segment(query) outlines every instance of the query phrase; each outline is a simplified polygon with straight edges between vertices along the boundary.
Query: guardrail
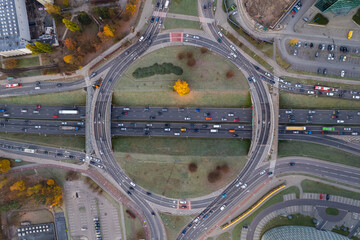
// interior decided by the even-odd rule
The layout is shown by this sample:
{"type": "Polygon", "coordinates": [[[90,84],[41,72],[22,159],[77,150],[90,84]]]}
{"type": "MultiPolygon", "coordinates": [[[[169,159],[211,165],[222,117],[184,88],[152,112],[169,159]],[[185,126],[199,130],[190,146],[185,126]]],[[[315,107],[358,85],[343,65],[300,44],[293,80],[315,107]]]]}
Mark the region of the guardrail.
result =
{"type": "Polygon", "coordinates": [[[226,223],[221,226],[221,229],[226,229],[239,221],[243,219],[252,212],[261,204],[273,195],[282,189],[287,185],[284,184],[277,187],[269,192],[261,199],[259,201],[246,211],[241,214],[237,217],[231,220],[230,223],[226,223]]]}

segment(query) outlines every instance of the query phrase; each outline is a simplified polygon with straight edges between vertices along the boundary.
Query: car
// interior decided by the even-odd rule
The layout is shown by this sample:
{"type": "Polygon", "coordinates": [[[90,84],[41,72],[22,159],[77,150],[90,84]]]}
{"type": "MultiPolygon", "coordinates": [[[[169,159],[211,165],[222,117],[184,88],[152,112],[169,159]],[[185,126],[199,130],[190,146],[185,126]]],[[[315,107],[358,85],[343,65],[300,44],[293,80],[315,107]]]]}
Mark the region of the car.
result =
{"type": "Polygon", "coordinates": [[[200,39],[200,37],[196,35],[194,35],[193,38],[196,39],[200,39]]]}
{"type": "Polygon", "coordinates": [[[307,91],[308,94],[314,94],[314,91],[307,91]]]}
{"type": "Polygon", "coordinates": [[[351,135],[356,136],[358,135],[358,132],[352,132],[351,135]]]}
{"type": "Polygon", "coordinates": [[[330,92],[327,92],[326,95],[329,96],[334,96],[334,93],[330,92]]]}
{"type": "Polygon", "coordinates": [[[228,113],[229,118],[230,117],[234,116],[234,113],[228,113]]]}
{"type": "Polygon", "coordinates": [[[151,45],[152,41],[150,38],[147,42],[147,45],[151,45]]]}
{"type": "Polygon", "coordinates": [[[312,43],[310,43],[310,48],[313,48],[314,44],[312,43]]]}
{"type": "Polygon", "coordinates": [[[243,184],[242,183],[242,181],[241,183],[240,181],[236,183],[235,186],[238,187],[243,184]]]}
{"type": "Polygon", "coordinates": [[[59,118],[59,115],[54,115],[51,117],[55,118],[59,118]]]}
{"type": "Polygon", "coordinates": [[[160,18],[161,17],[156,17],[156,20],[154,21],[158,22],[160,18]]]}
{"type": "Polygon", "coordinates": [[[321,68],[318,68],[317,73],[320,74],[321,74],[322,71],[321,68]]]}
{"type": "Polygon", "coordinates": [[[327,68],[323,69],[323,74],[326,75],[327,73],[327,69],[325,69],[327,68]]]}
{"type": "Polygon", "coordinates": [[[328,194],[326,194],[326,200],[329,200],[330,199],[330,195],[328,194]]]}
{"type": "Polygon", "coordinates": [[[162,108],[161,111],[163,112],[167,112],[168,110],[168,108],[162,108]]]}
{"type": "Polygon", "coordinates": [[[297,54],[297,49],[295,49],[293,55],[296,56],[297,54]]]}
{"type": "Polygon", "coordinates": [[[133,182],[130,182],[130,185],[134,187],[137,185],[133,182]]]}
{"type": "Polygon", "coordinates": [[[342,60],[344,63],[346,61],[347,57],[348,56],[344,56],[342,60]]]}
{"type": "Polygon", "coordinates": [[[260,175],[262,175],[266,173],[266,170],[264,170],[260,172],[260,175]]]}
{"type": "Polygon", "coordinates": [[[212,117],[206,117],[206,120],[212,120],[212,117]]]}
{"type": "Polygon", "coordinates": [[[33,126],[37,129],[40,129],[42,127],[39,125],[33,126]]]}
{"type": "Polygon", "coordinates": [[[131,195],[133,194],[129,191],[127,191],[128,196],[129,195],[131,195]]]}
{"type": "Polygon", "coordinates": [[[202,128],[207,128],[209,126],[205,124],[204,125],[203,123],[202,128]]]}
{"type": "Polygon", "coordinates": [[[344,77],[345,75],[345,71],[343,69],[341,72],[341,77],[344,77]]]}
{"type": "Polygon", "coordinates": [[[288,114],[292,114],[294,112],[291,110],[286,110],[285,113],[288,114]]]}
{"type": "Polygon", "coordinates": [[[185,117],[184,120],[191,120],[191,118],[189,117],[185,117]]]}
{"type": "Polygon", "coordinates": [[[210,113],[204,113],[204,117],[206,117],[210,116],[210,113]]]}
{"type": "Polygon", "coordinates": [[[39,104],[37,105],[36,105],[35,109],[41,109],[41,105],[39,104]]]}
{"type": "Polygon", "coordinates": [[[221,206],[220,209],[222,211],[225,209],[226,205],[225,204],[221,206]]]}
{"type": "Polygon", "coordinates": [[[161,18],[159,22],[159,26],[160,25],[163,23],[163,19],[161,18]]]}
{"type": "Polygon", "coordinates": [[[221,121],[227,121],[227,118],[221,118],[221,121]]]}
{"type": "Polygon", "coordinates": [[[243,189],[245,189],[247,186],[247,184],[244,184],[240,187],[243,189]]]}
{"type": "Polygon", "coordinates": [[[67,122],[61,122],[62,125],[67,125],[67,122]]]}
{"type": "Polygon", "coordinates": [[[150,21],[152,24],[154,22],[155,18],[153,16],[150,21]]]}
{"type": "Polygon", "coordinates": [[[295,84],[296,89],[297,88],[301,88],[303,86],[299,84],[295,84]]]}
{"type": "Polygon", "coordinates": [[[151,212],[152,216],[155,216],[155,212],[151,212]]]}
{"type": "Polygon", "coordinates": [[[235,52],[236,52],[236,48],[232,45],[230,45],[230,48],[235,52]]]}
{"type": "Polygon", "coordinates": [[[40,90],[42,88],[40,86],[36,86],[35,89],[36,90],[40,90]]]}
{"type": "Polygon", "coordinates": [[[266,174],[269,176],[273,174],[273,173],[274,172],[270,171],[266,174]]]}
{"type": "Polygon", "coordinates": [[[142,35],[139,39],[139,42],[143,41],[145,37],[143,36],[142,35]]]}
{"type": "Polygon", "coordinates": [[[165,128],[164,131],[171,131],[171,129],[169,128],[165,128]]]}
{"type": "Polygon", "coordinates": [[[290,166],[294,166],[296,164],[294,162],[290,162],[289,165],[290,166]]]}
{"type": "Polygon", "coordinates": [[[225,194],[220,195],[223,197],[221,198],[224,198],[228,195],[224,193],[225,194]]]}
{"type": "Polygon", "coordinates": [[[309,112],[307,113],[311,114],[315,114],[317,112],[314,110],[309,110],[309,112]]]}
{"type": "Polygon", "coordinates": [[[356,99],[360,99],[360,96],[354,96],[351,98],[356,99]]]}
{"type": "Polygon", "coordinates": [[[200,109],[196,108],[198,109],[195,109],[195,112],[200,112],[200,109]]]}
{"type": "Polygon", "coordinates": [[[223,35],[219,30],[218,35],[221,37],[223,37],[223,35]]]}
{"type": "Polygon", "coordinates": [[[235,58],[237,58],[237,55],[234,53],[232,52],[229,54],[235,58]]]}
{"type": "Polygon", "coordinates": [[[234,118],[234,122],[239,122],[239,118],[234,118]]]}
{"type": "Polygon", "coordinates": [[[179,133],[174,133],[175,136],[179,136],[181,134],[179,133]]]}
{"type": "Polygon", "coordinates": [[[337,123],[344,123],[344,120],[337,120],[337,123]]]}
{"type": "Polygon", "coordinates": [[[271,74],[269,72],[265,72],[265,74],[267,77],[271,77],[271,74]]]}
{"type": "Polygon", "coordinates": [[[181,208],[186,209],[188,207],[185,205],[183,206],[181,206],[181,208]]]}
{"type": "Polygon", "coordinates": [[[299,131],[293,131],[294,134],[299,134],[299,131]]]}
{"type": "Polygon", "coordinates": [[[323,198],[323,194],[320,194],[320,198],[322,201],[323,198]]]}

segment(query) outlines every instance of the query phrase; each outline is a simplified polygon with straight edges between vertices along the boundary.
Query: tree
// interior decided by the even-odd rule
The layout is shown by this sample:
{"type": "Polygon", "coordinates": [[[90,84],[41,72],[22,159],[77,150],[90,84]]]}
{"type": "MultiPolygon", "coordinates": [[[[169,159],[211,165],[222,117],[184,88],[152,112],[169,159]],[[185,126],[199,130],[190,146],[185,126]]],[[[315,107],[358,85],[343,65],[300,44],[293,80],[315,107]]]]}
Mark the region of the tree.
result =
{"type": "Polygon", "coordinates": [[[81,54],[85,55],[89,53],[95,52],[96,50],[93,44],[89,41],[86,41],[82,42],[80,46],[77,49],[77,51],[81,54]]]}
{"type": "Polygon", "coordinates": [[[44,7],[45,5],[45,10],[50,14],[60,14],[61,10],[60,7],[52,4],[45,4],[44,7]]]}
{"type": "Polygon", "coordinates": [[[0,161],[0,172],[2,173],[6,173],[11,169],[10,162],[9,160],[5,159],[4,159],[0,161]]]}
{"type": "Polygon", "coordinates": [[[5,186],[7,182],[7,178],[5,178],[1,180],[0,183],[0,189],[1,189],[5,186]]]}
{"type": "Polygon", "coordinates": [[[133,15],[135,13],[136,9],[136,5],[131,3],[130,3],[126,4],[126,6],[125,13],[131,15],[133,15]]]}
{"type": "Polygon", "coordinates": [[[10,190],[13,191],[24,191],[26,189],[24,180],[22,180],[15,182],[11,187],[10,185],[10,190]]]}
{"type": "Polygon", "coordinates": [[[190,91],[190,89],[187,82],[179,79],[180,80],[177,80],[173,87],[174,90],[181,96],[182,96],[189,93],[190,91]]]}
{"type": "Polygon", "coordinates": [[[110,15],[108,7],[99,7],[95,9],[96,12],[98,16],[102,19],[109,19],[110,17],[110,15]]]}
{"type": "Polygon", "coordinates": [[[203,54],[208,52],[208,49],[205,47],[201,47],[201,51],[200,49],[201,53],[203,53],[203,54]]]}
{"type": "Polygon", "coordinates": [[[183,52],[179,52],[177,55],[178,59],[181,60],[185,57],[185,54],[183,52]]]}
{"type": "Polygon", "coordinates": [[[38,47],[32,44],[27,44],[26,47],[27,48],[31,51],[33,55],[39,54],[43,53],[38,47]]]}
{"type": "Polygon", "coordinates": [[[27,188],[27,196],[29,197],[33,195],[37,195],[42,193],[43,187],[43,185],[41,184],[37,184],[35,185],[27,188]]]}
{"type": "Polygon", "coordinates": [[[63,60],[65,60],[63,61],[69,64],[76,65],[80,65],[80,64],[82,60],[83,59],[79,56],[75,56],[70,54],[71,55],[64,56],[63,60]]]}
{"type": "Polygon", "coordinates": [[[233,77],[234,76],[234,72],[232,70],[228,70],[226,73],[226,78],[228,78],[228,79],[233,77]]]}
{"type": "Polygon", "coordinates": [[[77,45],[76,41],[72,40],[74,39],[68,38],[66,39],[65,39],[64,43],[67,48],[71,51],[75,51],[77,47],[77,45]]]}
{"type": "Polygon", "coordinates": [[[80,27],[75,23],[69,20],[64,18],[62,21],[65,25],[65,27],[69,29],[69,30],[73,32],[78,31],[80,31],[80,27]]]}
{"type": "Polygon", "coordinates": [[[37,46],[39,50],[40,48],[40,50],[45,53],[49,53],[53,52],[53,49],[51,45],[46,43],[36,42],[35,41],[36,48],[37,46]]]}
{"type": "Polygon", "coordinates": [[[108,25],[107,23],[104,27],[104,28],[103,32],[105,36],[112,37],[114,37],[114,29],[113,27],[108,25]]]}
{"type": "Polygon", "coordinates": [[[17,67],[18,65],[18,60],[16,59],[8,59],[3,62],[5,66],[6,69],[12,69],[17,67]]]}
{"type": "Polygon", "coordinates": [[[294,39],[290,39],[289,44],[289,45],[293,46],[297,44],[299,41],[297,38],[292,38],[294,39]]]}
{"type": "Polygon", "coordinates": [[[196,64],[196,60],[193,58],[189,58],[187,62],[187,65],[191,67],[195,65],[196,64]]]}
{"type": "Polygon", "coordinates": [[[86,12],[81,12],[78,16],[78,21],[83,25],[88,25],[92,23],[92,19],[90,18],[86,12]]]}

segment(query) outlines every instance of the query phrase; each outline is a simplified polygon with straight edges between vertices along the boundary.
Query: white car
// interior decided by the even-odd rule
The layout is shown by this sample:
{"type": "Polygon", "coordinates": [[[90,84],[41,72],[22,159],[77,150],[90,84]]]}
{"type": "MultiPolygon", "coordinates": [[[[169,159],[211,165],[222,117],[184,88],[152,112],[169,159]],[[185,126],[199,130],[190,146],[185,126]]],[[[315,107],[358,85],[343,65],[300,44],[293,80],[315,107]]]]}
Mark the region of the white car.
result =
{"type": "Polygon", "coordinates": [[[327,92],[326,95],[329,96],[334,96],[334,93],[330,92],[327,92]]]}
{"type": "Polygon", "coordinates": [[[226,204],[222,205],[220,209],[221,211],[225,209],[226,205],[224,205],[226,204]]]}
{"type": "Polygon", "coordinates": [[[351,128],[344,128],[345,131],[351,131],[351,128]]]}
{"type": "Polygon", "coordinates": [[[247,184],[244,184],[240,187],[243,189],[245,189],[247,186],[247,184]]]}
{"type": "Polygon", "coordinates": [[[125,125],[123,123],[119,123],[118,126],[119,127],[121,127],[125,125]]]}
{"type": "Polygon", "coordinates": [[[260,172],[260,175],[262,175],[266,173],[266,170],[264,170],[260,172]]]}
{"type": "Polygon", "coordinates": [[[353,99],[360,99],[360,96],[353,96],[353,99]]]}
{"type": "Polygon", "coordinates": [[[234,53],[232,52],[229,54],[235,58],[237,58],[237,55],[234,53]]]}
{"type": "Polygon", "coordinates": [[[60,124],[64,125],[67,125],[67,122],[63,122],[60,124]]]}
{"type": "Polygon", "coordinates": [[[223,37],[223,35],[219,30],[218,35],[221,37],[223,37]]]}
{"type": "Polygon", "coordinates": [[[300,88],[303,86],[299,84],[295,84],[295,87],[300,88]]]}
{"type": "Polygon", "coordinates": [[[337,123],[344,123],[344,120],[337,120],[337,123]]]}
{"type": "Polygon", "coordinates": [[[193,38],[196,39],[200,39],[200,37],[196,35],[194,35],[193,38]]]}
{"type": "Polygon", "coordinates": [[[230,45],[230,48],[234,51],[236,51],[236,48],[232,45],[230,45]]]}
{"type": "Polygon", "coordinates": [[[358,132],[352,132],[353,137],[354,136],[357,136],[358,134],[358,132]]]}
{"type": "Polygon", "coordinates": [[[231,117],[235,115],[233,113],[229,113],[229,114],[227,115],[231,117]]]}
{"type": "Polygon", "coordinates": [[[123,131],[126,131],[126,128],[122,128],[119,130],[123,131]]]}
{"type": "Polygon", "coordinates": [[[267,72],[265,72],[265,74],[267,77],[271,77],[271,74],[267,72]]]}
{"type": "Polygon", "coordinates": [[[40,129],[41,127],[42,126],[38,125],[34,127],[37,129],[40,129]]]}
{"type": "Polygon", "coordinates": [[[314,94],[314,91],[307,91],[308,94],[314,94]]]}
{"type": "Polygon", "coordinates": [[[238,187],[243,184],[241,183],[243,182],[238,182],[238,184],[237,182],[235,186],[238,187]]]}
{"type": "Polygon", "coordinates": [[[341,72],[341,77],[344,77],[345,75],[345,71],[343,69],[341,72]]]}
{"type": "Polygon", "coordinates": [[[294,134],[299,134],[299,131],[293,131],[294,134]]]}
{"type": "Polygon", "coordinates": [[[174,133],[175,136],[179,136],[181,134],[179,133],[174,133]]]}
{"type": "Polygon", "coordinates": [[[29,111],[26,109],[21,109],[21,113],[27,113],[29,111]]]}
{"type": "Polygon", "coordinates": [[[315,114],[317,112],[314,110],[309,110],[309,114],[315,114]]]}
{"type": "Polygon", "coordinates": [[[288,114],[292,114],[294,112],[291,110],[286,110],[285,113],[288,114]]]}
{"type": "Polygon", "coordinates": [[[244,126],[238,126],[238,128],[242,128],[243,130],[244,126]]]}
{"type": "Polygon", "coordinates": [[[136,184],[132,182],[130,182],[130,186],[131,184],[134,188],[136,185],[136,184]]]}
{"type": "Polygon", "coordinates": [[[222,118],[221,121],[227,121],[227,118],[222,118]]]}
{"type": "Polygon", "coordinates": [[[179,203],[182,204],[186,204],[188,202],[185,200],[180,200],[179,203]]]}
{"type": "Polygon", "coordinates": [[[184,120],[191,120],[191,118],[189,117],[185,117],[184,120]]]}
{"type": "Polygon", "coordinates": [[[169,132],[171,129],[170,128],[166,128],[163,130],[169,132]]]}

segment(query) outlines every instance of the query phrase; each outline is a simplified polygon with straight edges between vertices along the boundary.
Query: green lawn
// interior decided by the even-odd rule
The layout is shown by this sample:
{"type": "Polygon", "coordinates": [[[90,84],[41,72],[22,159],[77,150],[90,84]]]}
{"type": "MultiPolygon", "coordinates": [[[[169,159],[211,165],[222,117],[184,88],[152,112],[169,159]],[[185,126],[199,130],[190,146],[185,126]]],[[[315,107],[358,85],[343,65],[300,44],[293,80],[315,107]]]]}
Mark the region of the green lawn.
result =
{"type": "Polygon", "coordinates": [[[200,22],[196,21],[187,20],[171,18],[166,18],[164,25],[165,29],[171,29],[184,28],[201,29],[200,24],[200,22]]]}
{"type": "Polygon", "coordinates": [[[139,185],[156,193],[175,198],[184,198],[201,196],[212,192],[224,186],[233,180],[246,163],[246,156],[250,143],[248,140],[208,139],[181,139],[159,138],[118,138],[113,140],[113,145],[116,159],[122,168],[139,185]],[[221,172],[221,179],[215,183],[209,183],[207,177],[209,172],[215,170],[217,166],[223,165],[224,163],[231,167],[228,172],[221,172]],[[198,168],[196,172],[191,173],[188,169],[189,163],[196,163],[198,168]]]}
{"type": "Polygon", "coordinates": [[[231,240],[232,238],[231,239],[231,234],[228,232],[224,232],[226,233],[223,233],[216,238],[216,240],[231,240]]]}
{"type": "Polygon", "coordinates": [[[169,13],[183,14],[186,15],[198,16],[198,5],[196,1],[190,0],[174,0],[170,2],[169,9],[169,13]]]}
{"type": "Polygon", "coordinates": [[[289,82],[296,83],[311,85],[319,85],[333,87],[341,89],[354,90],[360,90],[360,85],[344,84],[345,83],[329,82],[318,81],[307,79],[295,78],[291,77],[284,76],[280,77],[282,78],[289,82]]]}
{"type": "Polygon", "coordinates": [[[314,17],[310,22],[310,24],[325,25],[327,25],[329,21],[325,16],[320,13],[317,13],[314,17]]]}
{"type": "Polygon", "coordinates": [[[202,54],[199,48],[191,46],[176,46],[161,49],[146,55],[142,57],[131,66],[120,78],[114,90],[113,101],[114,105],[149,106],[159,106],[220,107],[247,107],[251,106],[250,96],[248,91],[249,87],[246,79],[235,65],[220,56],[210,52],[202,54]],[[183,69],[183,73],[180,77],[174,74],[158,75],[140,79],[136,79],[132,76],[132,72],[137,68],[150,66],[156,63],[160,64],[166,62],[171,63],[183,69]],[[189,94],[181,96],[174,92],[172,87],[175,82],[179,78],[188,82],[191,90],[189,94]],[[196,65],[192,67],[187,66],[186,59],[179,60],[176,54],[183,53],[192,52],[196,61],[196,65]],[[228,70],[234,71],[234,77],[227,79],[225,75],[228,70]]]}
{"type": "Polygon", "coordinates": [[[359,156],[334,148],[318,144],[311,143],[299,141],[285,141],[281,140],[278,144],[278,157],[299,156],[314,158],[336,163],[347,165],[355,167],[360,167],[360,156],[359,156]],[[321,149],[321,151],[318,150],[321,149]]]}
{"type": "Polygon", "coordinates": [[[126,239],[145,239],[145,234],[144,230],[140,221],[137,217],[134,219],[130,217],[128,213],[126,213],[126,210],[128,210],[126,206],[123,206],[124,215],[124,219],[126,232],[126,239]]]}
{"type": "Polygon", "coordinates": [[[0,134],[0,138],[3,139],[15,141],[29,143],[31,146],[31,144],[47,146],[52,147],[62,147],[66,149],[70,149],[74,150],[81,151],[85,149],[85,137],[83,136],[60,135],[46,135],[48,136],[34,134],[20,133],[5,133],[1,132],[0,134]]]}
{"type": "Polygon", "coordinates": [[[261,231],[261,236],[267,231],[273,228],[279,227],[282,226],[302,226],[315,227],[315,225],[313,222],[313,218],[299,214],[290,215],[292,216],[292,219],[288,219],[288,217],[280,216],[278,216],[272,219],[265,224],[261,231]]]}
{"type": "Polygon", "coordinates": [[[276,61],[279,66],[286,70],[288,70],[288,69],[291,65],[285,61],[282,57],[280,52],[277,46],[276,47],[276,61]]]}
{"type": "Polygon", "coordinates": [[[182,216],[172,215],[161,213],[159,213],[159,215],[165,227],[167,238],[168,239],[176,239],[183,229],[188,223],[192,221],[195,216],[182,216]]]}
{"type": "Polygon", "coordinates": [[[327,194],[340,196],[353,199],[360,200],[360,193],[350,191],[326,184],[306,179],[301,182],[301,187],[302,185],[303,192],[314,193],[323,193],[327,194]]]}
{"type": "Polygon", "coordinates": [[[4,98],[0,98],[0,104],[8,104],[29,105],[34,105],[39,104],[55,106],[63,106],[68,105],[66,106],[81,105],[86,105],[86,92],[83,90],[76,90],[74,91],[54,93],[51,93],[35,95],[30,95],[11,97],[4,98]]]}
{"type": "Polygon", "coordinates": [[[352,17],[353,21],[357,23],[359,26],[360,24],[360,9],[358,9],[358,10],[354,16],[352,17]]]}
{"type": "Polygon", "coordinates": [[[22,68],[34,66],[38,66],[40,65],[39,56],[33,56],[35,57],[27,58],[19,58],[18,61],[18,68],[22,68]]]}
{"type": "Polygon", "coordinates": [[[287,109],[287,108],[291,109],[310,109],[314,108],[319,109],[342,109],[346,110],[347,109],[351,110],[352,109],[356,110],[360,109],[360,101],[356,100],[348,100],[329,97],[318,97],[314,95],[308,95],[296,94],[280,91],[280,108],[287,109]]]}
{"type": "MultiPolygon", "coordinates": [[[[283,201],[283,196],[287,194],[295,193],[298,199],[300,195],[300,193],[299,188],[295,186],[290,186],[292,187],[287,188],[279,193],[272,197],[264,203],[248,217],[238,224],[237,224],[233,230],[232,235],[233,239],[240,239],[242,226],[245,225],[249,226],[254,218],[262,211],[272,205],[283,201]]],[[[259,199],[261,198],[260,196],[259,199]]]]}
{"type": "Polygon", "coordinates": [[[37,76],[42,75],[42,71],[40,70],[30,70],[32,71],[27,71],[18,73],[17,75],[20,77],[26,77],[37,76]]]}
{"type": "Polygon", "coordinates": [[[331,215],[338,215],[339,214],[339,210],[334,208],[326,208],[326,214],[331,215]]]}

